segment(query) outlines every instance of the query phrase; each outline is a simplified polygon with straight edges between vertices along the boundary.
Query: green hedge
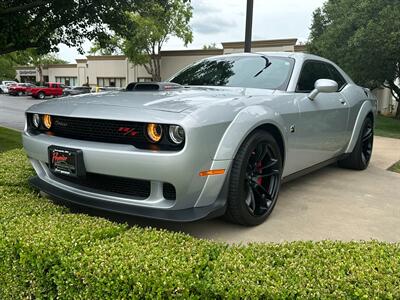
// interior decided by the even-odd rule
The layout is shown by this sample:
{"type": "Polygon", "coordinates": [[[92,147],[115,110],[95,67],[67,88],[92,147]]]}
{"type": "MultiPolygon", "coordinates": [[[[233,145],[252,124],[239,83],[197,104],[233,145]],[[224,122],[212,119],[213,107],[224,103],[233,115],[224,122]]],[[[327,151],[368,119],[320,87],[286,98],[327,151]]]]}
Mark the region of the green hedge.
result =
{"type": "Polygon", "coordinates": [[[33,174],[21,149],[0,154],[0,299],[49,299],[53,298],[70,299],[117,299],[140,298],[311,298],[400,298],[400,245],[375,242],[300,242],[277,244],[252,244],[245,246],[233,246],[194,238],[184,234],[148,228],[130,227],[87,215],[70,213],[65,207],[55,205],[28,187],[27,178],[33,174]]]}

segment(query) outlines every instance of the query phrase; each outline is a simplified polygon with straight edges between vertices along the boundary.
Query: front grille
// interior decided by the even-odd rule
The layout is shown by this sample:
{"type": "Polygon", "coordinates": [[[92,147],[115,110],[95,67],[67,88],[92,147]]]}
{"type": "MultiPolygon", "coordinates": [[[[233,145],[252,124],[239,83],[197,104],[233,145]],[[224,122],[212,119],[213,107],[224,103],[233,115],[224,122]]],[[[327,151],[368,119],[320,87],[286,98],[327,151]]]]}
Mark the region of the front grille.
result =
{"type": "Polygon", "coordinates": [[[53,116],[53,123],[51,131],[55,136],[84,140],[112,143],[143,145],[148,143],[146,138],[144,135],[144,123],[136,122],[94,119],[65,117],[61,116],[53,116]]]}
{"type": "Polygon", "coordinates": [[[175,188],[172,184],[166,183],[164,183],[163,186],[163,195],[165,199],[170,200],[176,200],[176,192],[175,188]]]}
{"type": "Polygon", "coordinates": [[[81,179],[62,175],[53,173],[53,175],[65,181],[73,183],[78,185],[96,190],[115,194],[132,196],[133,197],[146,199],[150,196],[151,188],[150,181],[144,180],[133,179],[129,178],[105,175],[93,173],[86,173],[86,177],[81,179]]]}
{"type": "Polygon", "coordinates": [[[161,124],[163,131],[163,135],[160,141],[155,144],[150,142],[145,134],[145,130],[148,123],[127,121],[97,119],[85,118],[79,118],[59,116],[52,116],[52,127],[48,132],[42,126],[38,129],[33,126],[32,114],[28,112],[28,129],[31,134],[36,134],[45,133],[49,135],[73,139],[108,143],[125,144],[132,145],[137,148],[142,149],[146,149],[156,151],[177,151],[183,149],[184,143],[177,145],[170,141],[168,135],[169,125],[165,124],[161,124]]]}

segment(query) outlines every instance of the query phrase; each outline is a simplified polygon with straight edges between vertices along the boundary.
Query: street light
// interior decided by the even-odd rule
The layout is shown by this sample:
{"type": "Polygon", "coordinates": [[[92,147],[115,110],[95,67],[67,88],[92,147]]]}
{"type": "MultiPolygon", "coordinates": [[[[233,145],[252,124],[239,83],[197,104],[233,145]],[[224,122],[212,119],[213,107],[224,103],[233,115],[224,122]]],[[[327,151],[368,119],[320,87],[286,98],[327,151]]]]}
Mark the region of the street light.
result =
{"type": "Polygon", "coordinates": [[[253,0],[247,0],[246,22],[245,37],[245,43],[244,52],[251,52],[251,43],[252,29],[253,9],[253,0]]]}

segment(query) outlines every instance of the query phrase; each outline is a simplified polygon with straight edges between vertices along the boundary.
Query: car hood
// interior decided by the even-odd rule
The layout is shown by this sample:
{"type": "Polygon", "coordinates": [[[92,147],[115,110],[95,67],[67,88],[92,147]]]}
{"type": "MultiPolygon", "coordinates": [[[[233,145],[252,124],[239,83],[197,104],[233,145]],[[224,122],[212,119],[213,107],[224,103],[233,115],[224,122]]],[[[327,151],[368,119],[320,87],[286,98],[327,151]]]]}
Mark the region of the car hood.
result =
{"type": "Polygon", "coordinates": [[[274,90],[267,90],[226,87],[186,87],[167,91],[158,91],[102,92],[95,94],[87,94],[52,100],[42,104],[49,108],[54,105],[59,108],[63,106],[75,106],[79,105],[92,106],[109,106],[162,111],[177,113],[185,111],[191,111],[201,106],[220,104],[260,94],[269,95],[273,94],[274,90]]]}

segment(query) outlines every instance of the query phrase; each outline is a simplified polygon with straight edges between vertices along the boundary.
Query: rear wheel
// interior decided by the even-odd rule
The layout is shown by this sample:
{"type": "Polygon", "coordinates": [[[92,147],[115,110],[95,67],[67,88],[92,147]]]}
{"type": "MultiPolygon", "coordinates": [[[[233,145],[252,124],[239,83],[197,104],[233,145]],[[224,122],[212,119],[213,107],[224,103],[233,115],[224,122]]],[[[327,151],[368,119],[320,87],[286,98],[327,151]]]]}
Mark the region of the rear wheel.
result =
{"type": "Polygon", "coordinates": [[[367,168],[369,164],[372,154],[374,134],[373,126],[373,122],[371,117],[367,117],[364,121],[363,125],[360,132],[357,142],[353,151],[350,155],[343,160],[338,162],[339,166],[346,168],[357,170],[363,170],[367,168]]]}
{"type": "Polygon", "coordinates": [[[18,93],[18,96],[22,96],[23,94],[22,90],[21,92],[20,90],[18,93]]]}
{"type": "Polygon", "coordinates": [[[230,177],[227,212],[226,217],[232,222],[248,226],[254,226],[263,223],[273,210],[277,200],[281,182],[282,164],[282,160],[278,144],[275,139],[270,133],[260,130],[258,130],[248,137],[239,150],[233,162],[230,177]]]}
{"type": "Polygon", "coordinates": [[[43,92],[39,92],[41,93],[38,93],[38,98],[40,99],[44,99],[45,98],[45,94],[43,92]]]}

